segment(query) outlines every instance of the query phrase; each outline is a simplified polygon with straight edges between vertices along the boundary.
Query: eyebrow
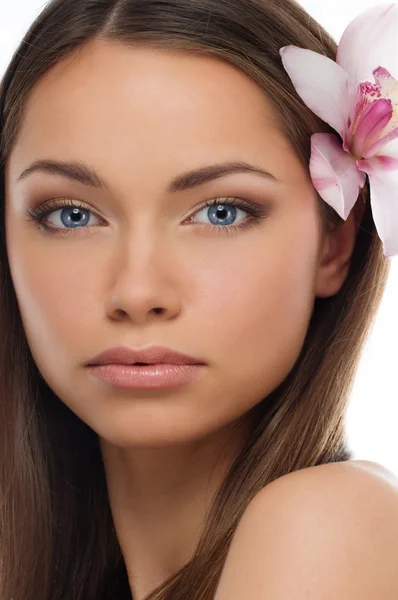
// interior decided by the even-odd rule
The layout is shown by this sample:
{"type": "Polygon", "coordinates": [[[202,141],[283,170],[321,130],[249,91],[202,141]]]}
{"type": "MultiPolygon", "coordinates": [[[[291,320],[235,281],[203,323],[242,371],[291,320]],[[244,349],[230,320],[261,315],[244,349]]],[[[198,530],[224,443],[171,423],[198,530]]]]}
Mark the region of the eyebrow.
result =
{"type": "MultiPolygon", "coordinates": [[[[178,176],[172,180],[167,189],[168,193],[174,193],[183,191],[201,186],[211,181],[233,174],[247,172],[258,174],[281,184],[281,181],[272,174],[261,168],[242,161],[231,161],[207,166],[186,172],[178,176]]],[[[95,171],[79,161],[71,161],[39,160],[34,162],[26,169],[21,173],[17,180],[19,182],[25,179],[33,173],[38,172],[60,176],[74,182],[78,182],[84,185],[108,190],[109,186],[106,183],[95,171]]]]}

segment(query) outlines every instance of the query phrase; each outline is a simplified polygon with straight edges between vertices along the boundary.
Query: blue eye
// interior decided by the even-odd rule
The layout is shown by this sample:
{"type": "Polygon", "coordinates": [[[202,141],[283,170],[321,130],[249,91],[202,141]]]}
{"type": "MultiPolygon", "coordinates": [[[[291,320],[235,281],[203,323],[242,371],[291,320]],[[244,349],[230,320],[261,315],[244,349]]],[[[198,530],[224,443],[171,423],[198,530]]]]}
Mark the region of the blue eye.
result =
{"type": "MultiPolygon", "coordinates": [[[[28,220],[35,221],[42,232],[60,235],[80,233],[96,225],[88,225],[90,214],[95,214],[90,208],[86,208],[83,203],[76,204],[76,202],[68,198],[58,198],[28,211],[28,220]],[[65,229],[48,224],[48,217],[55,212],[60,212],[60,220],[65,229]]],[[[218,233],[223,232],[229,233],[237,230],[250,228],[267,216],[268,212],[264,206],[236,198],[220,198],[208,202],[194,213],[195,215],[203,211],[211,222],[207,225],[200,221],[198,225],[207,229],[214,230],[218,233]],[[249,217],[239,224],[234,224],[239,211],[247,213],[249,217]]],[[[189,224],[196,223],[191,215],[188,220],[189,224]]]]}
{"type": "Polygon", "coordinates": [[[27,213],[29,221],[34,221],[40,231],[51,234],[62,235],[74,234],[87,229],[87,223],[89,219],[88,213],[94,214],[92,210],[85,207],[83,203],[78,203],[68,198],[56,198],[36,208],[30,209],[27,213]],[[49,216],[59,211],[61,222],[66,228],[55,227],[52,225],[48,225],[47,221],[49,216]]]}
{"type": "Polygon", "coordinates": [[[66,227],[71,226],[75,228],[79,226],[87,226],[89,219],[90,221],[89,214],[91,212],[89,209],[81,208],[73,207],[75,208],[63,208],[59,210],[52,210],[53,213],[59,212],[62,224],[66,227]]]}
{"type": "Polygon", "coordinates": [[[224,229],[223,225],[230,227],[232,226],[237,227],[242,226],[235,224],[240,211],[240,213],[245,212],[254,216],[245,203],[244,209],[239,207],[235,200],[223,202],[220,198],[216,200],[206,204],[206,206],[195,213],[197,214],[203,211],[206,218],[210,220],[212,226],[215,226],[224,229]]]}

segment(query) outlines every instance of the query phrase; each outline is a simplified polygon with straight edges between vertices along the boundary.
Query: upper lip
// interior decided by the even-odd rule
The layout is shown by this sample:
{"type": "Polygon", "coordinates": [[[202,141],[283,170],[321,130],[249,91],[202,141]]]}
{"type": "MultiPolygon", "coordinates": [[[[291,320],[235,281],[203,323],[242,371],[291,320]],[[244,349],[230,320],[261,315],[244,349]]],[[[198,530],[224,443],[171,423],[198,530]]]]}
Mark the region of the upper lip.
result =
{"type": "Polygon", "coordinates": [[[157,364],[163,363],[168,364],[205,364],[201,359],[178,352],[163,346],[152,346],[141,349],[136,349],[125,347],[116,347],[108,349],[92,358],[87,364],[88,366],[112,364],[120,364],[131,365],[136,363],[157,364]]]}

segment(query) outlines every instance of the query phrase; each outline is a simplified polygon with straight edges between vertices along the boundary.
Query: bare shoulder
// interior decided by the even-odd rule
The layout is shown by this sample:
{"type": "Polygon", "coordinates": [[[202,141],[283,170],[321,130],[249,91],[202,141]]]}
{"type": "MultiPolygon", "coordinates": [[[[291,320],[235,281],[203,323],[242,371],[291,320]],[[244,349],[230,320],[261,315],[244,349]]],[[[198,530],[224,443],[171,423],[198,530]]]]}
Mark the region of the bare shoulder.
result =
{"type": "Polygon", "coordinates": [[[313,467],[288,474],[265,487],[249,504],[238,526],[231,544],[214,600],[258,600],[264,597],[274,600],[318,598],[325,600],[352,600],[357,598],[363,600],[397,600],[398,594],[398,477],[380,464],[369,461],[349,461],[313,467]]]}
{"type": "MultiPolygon", "coordinates": [[[[348,466],[348,467],[352,466],[360,468],[365,470],[372,474],[380,477],[391,484],[394,489],[398,489],[398,476],[384,466],[378,463],[372,461],[366,460],[355,460],[351,461],[348,461],[344,463],[334,463],[344,467],[348,466]]],[[[331,465],[323,465],[327,467],[331,465]]]]}
{"type": "MultiPolygon", "coordinates": [[[[384,490],[390,490],[393,495],[398,491],[398,477],[391,471],[381,464],[367,460],[351,460],[351,461],[332,463],[312,467],[291,473],[273,482],[274,487],[281,484],[293,485],[294,480],[309,484],[313,479],[325,482],[329,481],[334,484],[350,485],[350,489],[354,492],[358,486],[365,485],[372,485],[384,490]]],[[[268,486],[257,495],[260,497],[266,493],[268,486]]]]}
{"type": "Polygon", "coordinates": [[[266,487],[252,500],[247,510],[247,514],[257,513],[262,514],[264,505],[268,508],[274,504],[276,508],[283,507],[289,503],[289,508],[296,508],[291,514],[293,519],[299,512],[311,515],[317,508],[331,516],[335,514],[337,518],[352,517],[352,513],[363,514],[367,511],[369,518],[374,517],[380,520],[381,507],[384,508],[383,519],[394,519],[390,526],[398,525],[398,477],[384,466],[372,461],[353,461],[325,464],[296,471],[276,480],[266,487]]]}

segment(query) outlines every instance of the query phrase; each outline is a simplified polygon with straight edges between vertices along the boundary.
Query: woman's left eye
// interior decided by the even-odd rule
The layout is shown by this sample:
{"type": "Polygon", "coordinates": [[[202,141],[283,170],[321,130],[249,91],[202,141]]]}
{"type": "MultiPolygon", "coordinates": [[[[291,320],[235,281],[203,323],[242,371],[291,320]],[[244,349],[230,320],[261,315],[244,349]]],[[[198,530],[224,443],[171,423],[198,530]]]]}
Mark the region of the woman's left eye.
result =
{"type": "Polygon", "coordinates": [[[212,228],[218,230],[228,233],[234,231],[245,228],[246,229],[250,228],[261,221],[266,215],[266,208],[238,198],[226,198],[224,199],[217,199],[209,202],[195,213],[205,212],[205,218],[210,219],[212,228]],[[247,213],[250,217],[245,219],[239,225],[234,223],[239,213],[247,213]],[[225,224],[228,227],[220,227],[225,224]]]}
{"type": "MultiPolygon", "coordinates": [[[[200,225],[217,231],[229,233],[237,230],[250,228],[266,217],[268,213],[267,209],[263,206],[237,198],[221,198],[207,202],[203,207],[198,209],[188,220],[188,224],[195,224],[194,216],[202,212],[205,218],[210,220],[210,226],[199,220],[200,225]],[[235,224],[235,220],[239,217],[239,213],[246,213],[250,216],[244,219],[242,223],[235,224]]],[[[28,219],[36,222],[39,229],[47,233],[62,235],[79,232],[87,229],[88,213],[96,214],[90,209],[84,207],[83,203],[77,205],[72,199],[55,199],[44,205],[28,210],[28,219]],[[59,218],[66,229],[59,228],[48,224],[48,217],[55,212],[60,212],[59,218]]]]}

